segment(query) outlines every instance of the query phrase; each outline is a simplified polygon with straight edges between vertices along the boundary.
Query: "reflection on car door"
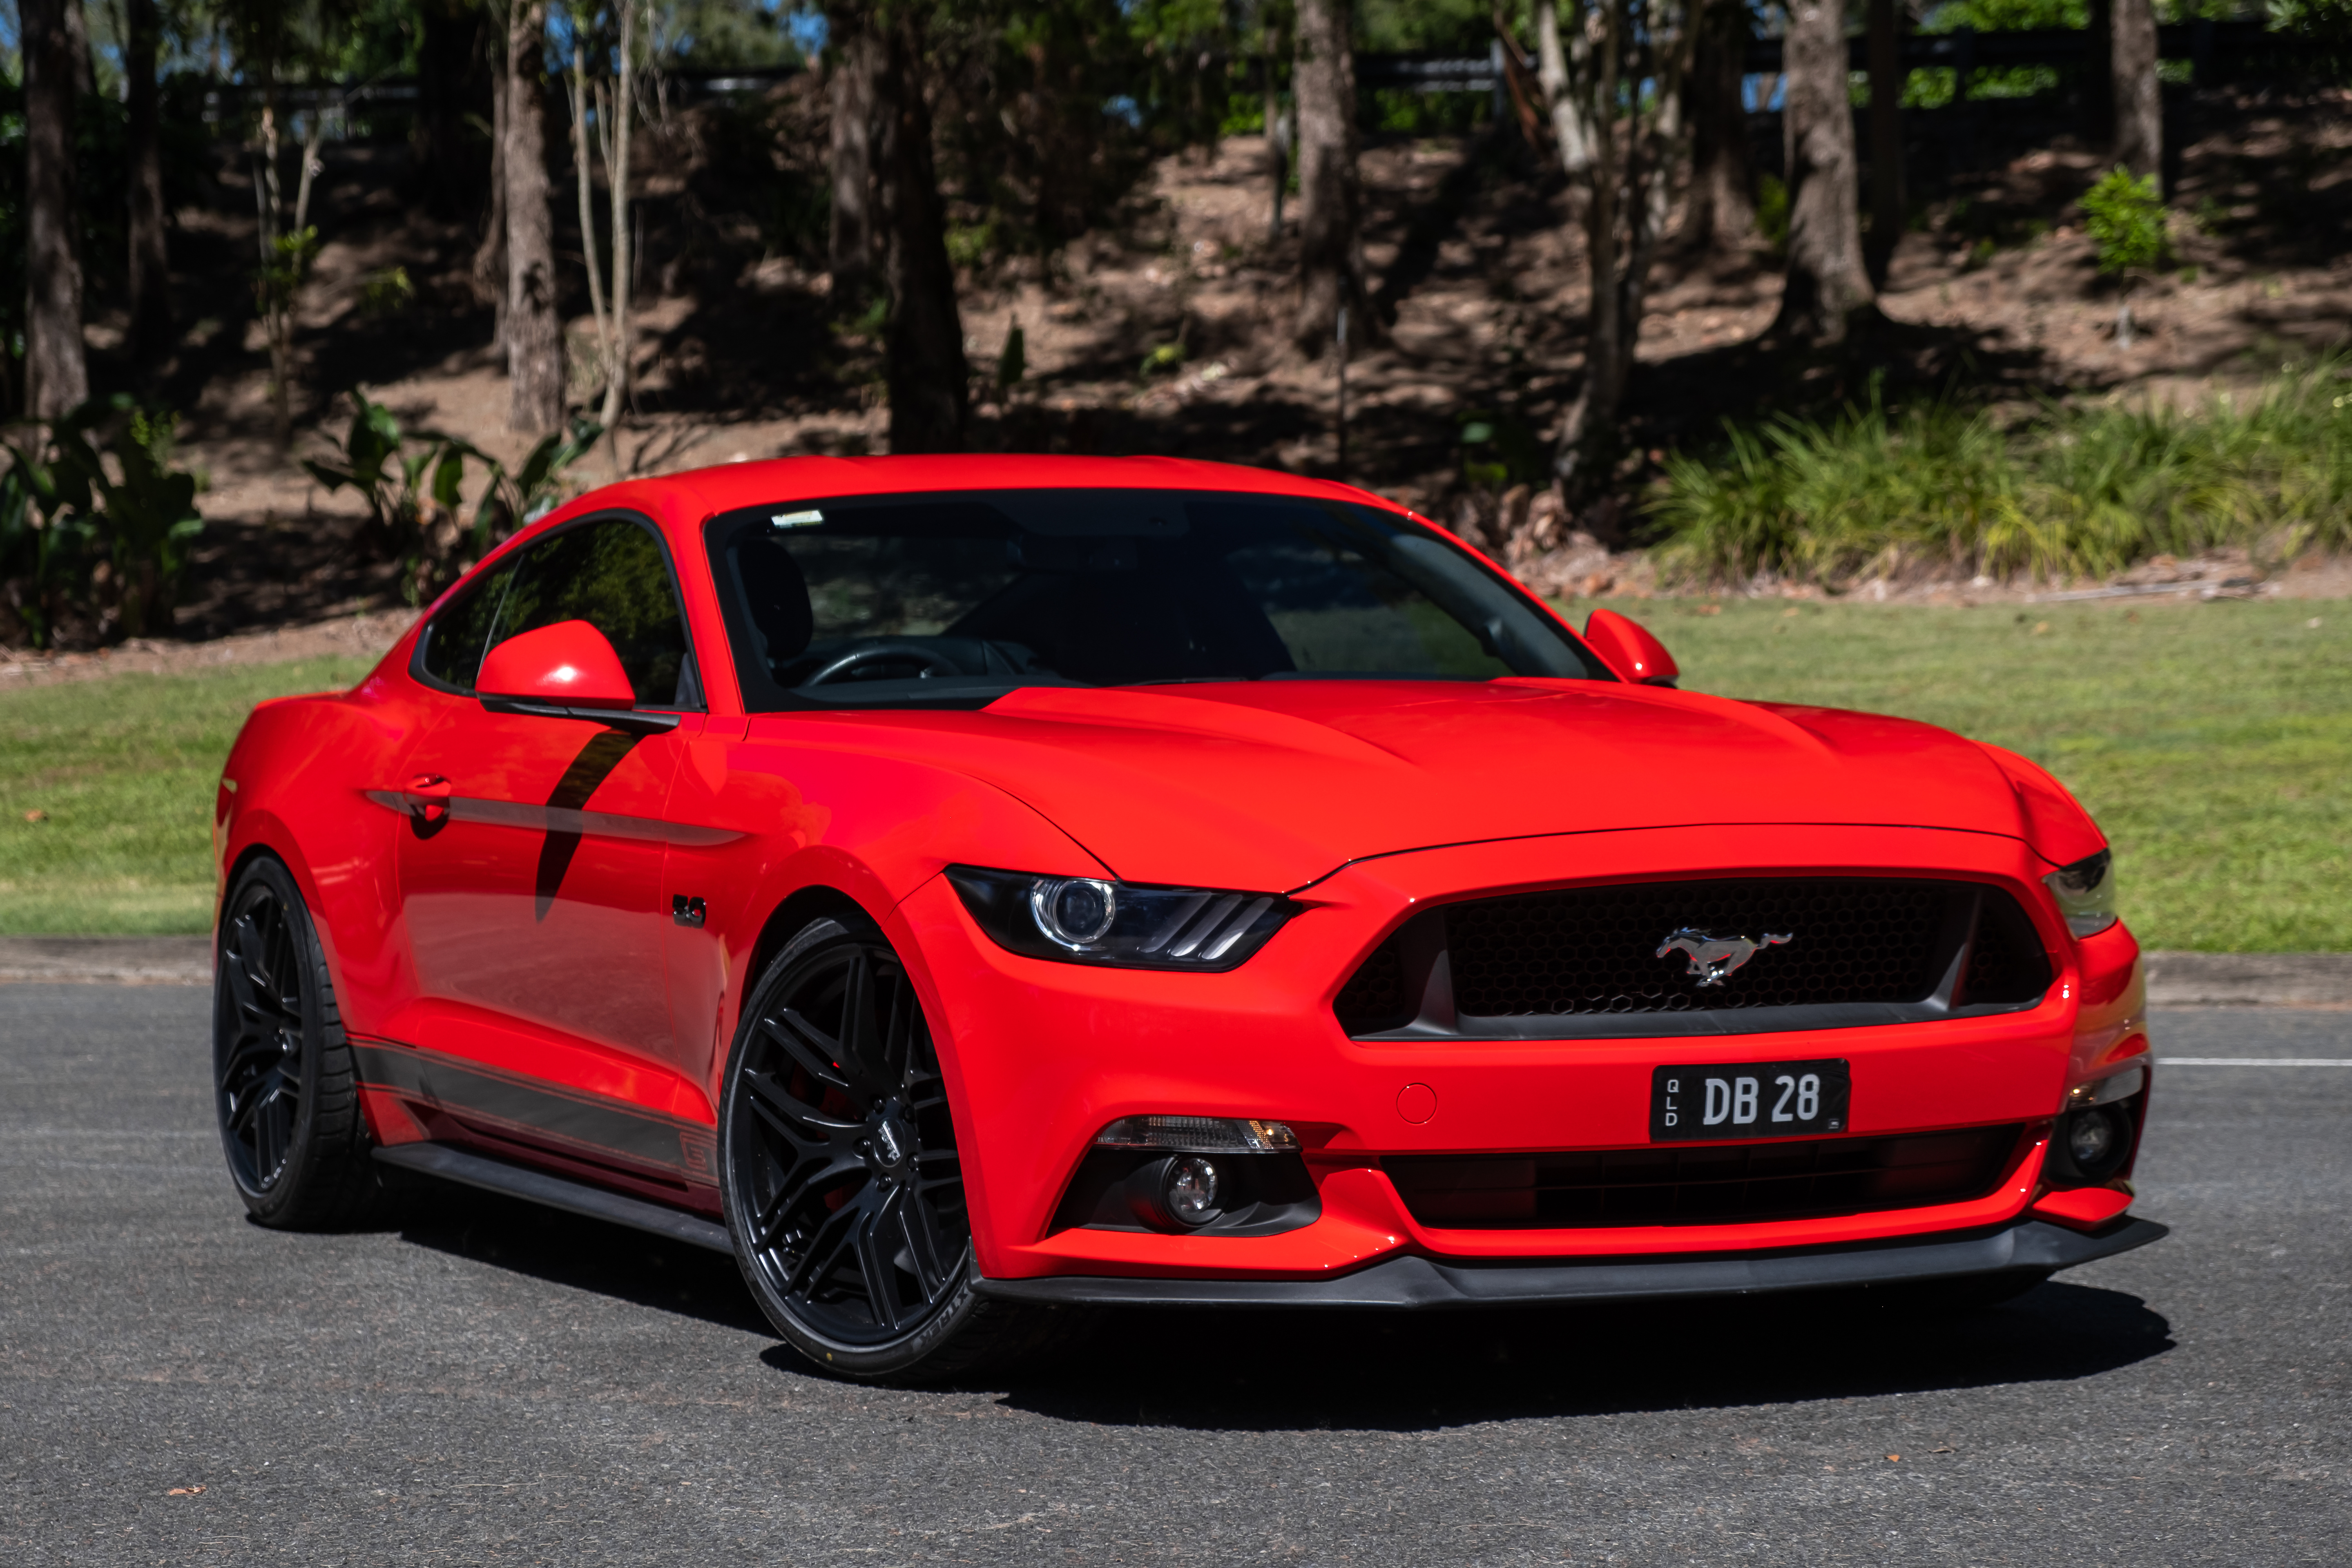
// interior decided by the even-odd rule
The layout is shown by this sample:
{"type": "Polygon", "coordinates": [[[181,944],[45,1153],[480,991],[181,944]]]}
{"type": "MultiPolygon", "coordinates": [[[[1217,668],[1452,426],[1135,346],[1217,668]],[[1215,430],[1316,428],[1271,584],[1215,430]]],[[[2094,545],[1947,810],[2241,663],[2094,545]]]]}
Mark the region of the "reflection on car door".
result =
{"type": "Polygon", "coordinates": [[[658,903],[667,834],[663,813],[680,754],[702,723],[695,668],[668,563],[652,528],[633,517],[604,517],[565,529],[529,547],[511,569],[436,618],[422,654],[427,675],[458,689],[436,694],[441,711],[395,788],[411,818],[399,852],[401,917],[415,967],[416,1003],[393,1024],[402,1045],[422,1048],[383,1067],[419,1080],[408,1089],[451,1121],[434,1135],[521,1143],[666,1182],[709,1179],[708,1097],[675,1072],[663,957],[668,914],[658,903]],[[677,730],[642,735],[581,720],[488,711],[468,689],[482,652],[520,633],[574,618],[591,622],[615,647],[642,708],[680,711],[677,730]]]}

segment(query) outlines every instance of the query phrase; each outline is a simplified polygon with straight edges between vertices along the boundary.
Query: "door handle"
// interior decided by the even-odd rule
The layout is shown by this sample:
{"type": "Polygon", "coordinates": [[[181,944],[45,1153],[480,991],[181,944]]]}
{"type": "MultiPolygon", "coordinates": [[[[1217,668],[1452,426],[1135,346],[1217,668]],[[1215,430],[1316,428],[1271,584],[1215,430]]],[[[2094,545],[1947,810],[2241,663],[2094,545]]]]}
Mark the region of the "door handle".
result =
{"type": "Polygon", "coordinates": [[[410,779],[406,791],[410,810],[418,822],[427,826],[436,826],[447,818],[452,788],[451,782],[441,774],[424,773],[410,779]]]}

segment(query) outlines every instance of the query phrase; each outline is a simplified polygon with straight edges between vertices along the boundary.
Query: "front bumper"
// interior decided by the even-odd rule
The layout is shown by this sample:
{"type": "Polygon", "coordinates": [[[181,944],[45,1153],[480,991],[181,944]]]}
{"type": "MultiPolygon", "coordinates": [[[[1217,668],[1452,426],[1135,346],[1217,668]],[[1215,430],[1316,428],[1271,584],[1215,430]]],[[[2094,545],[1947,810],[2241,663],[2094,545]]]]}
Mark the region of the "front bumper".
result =
{"type": "Polygon", "coordinates": [[[1018,957],[982,936],[943,879],[926,883],[898,906],[898,935],[932,1016],[957,1119],[980,1272],[997,1282],[1061,1278],[1221,1282],[1323,1280],[1344,1291],[1381,1261],[1443,1258],[1469,1271],[1555,1264],[1574,1269],[1710,1255],[1721,1260],[1983,1236],[2022,1220],[2041,1181],[2042,1146],[2032,1146],[1994,1189],[1965,1203],[1756,1223],[1475,1230],[1422,1224],[1407,1208],[1382,1166],[1389,1156],[1639,1148],[1648,1144],[1648,1089],[1655,1065],[1843,1058],[1854,1067],[1852,1136],[2051,1121],[2071,1083],[2116,1056],[2142,1049],[2137,948],[2123,928],[2075,943],[2054,922],[2031,853],[2011,837],[1919,829],[1751,826],[1580,835],[1415,852],[1360,863],[1294,896],[1309,907],[1248,963],[1223,975],[1110,970],[1018,957]],[[1349,1038],[1329,1012],[1337,988],[1385,934],[1430,902],[1587,880],[1765,874],[1922,873],[2006,885],[2042,928],[2056,979],[2043,1003],[2027,1012],[1930,1022],[1730,1037],[1552,1040],[1349,1038]],[[1280,1120],[1298,1129],[1322,1210],[1316,1222],[1275,1236],[1173,1235],[1055,1225],[1056,1208],[1096,1131],[1117,1118],[1154,1112],[1280,1120]]]}
{"type": "Polygon", "coordinates": [[[1300,1280],[1149,1279],[1068,1276],[979,1281],[980,1294],[1006,1300],[1063,1305],[1269,1308],[1276,1307],[1412,1309],[1529,1306],[1744,1295],[1930,1282],[1990,1275],[2038,1276],[2122,1253],[2163,1238],[2168,1227],[2145,1219],[2126,1219],[2096,1236],[2031,1220],[1973,1237],[1773,1253],[1762,1256],[1528,1264],[1477,1265],[1416,1256],[1396,1257],[1339,1278],[1300,1280]]]}

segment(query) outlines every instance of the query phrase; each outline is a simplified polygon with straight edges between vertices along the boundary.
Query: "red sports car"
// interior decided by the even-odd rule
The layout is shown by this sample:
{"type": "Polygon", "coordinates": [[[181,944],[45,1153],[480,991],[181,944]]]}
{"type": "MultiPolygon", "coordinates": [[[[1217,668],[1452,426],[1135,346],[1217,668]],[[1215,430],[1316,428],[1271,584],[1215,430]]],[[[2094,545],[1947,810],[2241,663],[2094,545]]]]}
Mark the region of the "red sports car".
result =
{"type": "Polygon", "coordinates": [[[524,530],[457,584],[355,689],[263,704],[236,742],[217,795],[216,1105],[236,1189],[266,1225],[338,1224],[374,1201],[386,1165],[472,1184],[730,1251],[777,1331],[823,1367],[854,1378],[939,1376],[1028,1340],[1054,1305],[1463,1307],[1933,1282],[1987,1297],[2163,1235],[2124,1211],[2150,1084],[2142,977],[2101,834],[2059,784],[2023,758],[1908,721],[1677,691],[1666,652],[1630,620],[1597,610],[1582,634],[1446,531],[1360,489],[1198,461],[1000,457],[754,462],[600,489],[524,530]]]}

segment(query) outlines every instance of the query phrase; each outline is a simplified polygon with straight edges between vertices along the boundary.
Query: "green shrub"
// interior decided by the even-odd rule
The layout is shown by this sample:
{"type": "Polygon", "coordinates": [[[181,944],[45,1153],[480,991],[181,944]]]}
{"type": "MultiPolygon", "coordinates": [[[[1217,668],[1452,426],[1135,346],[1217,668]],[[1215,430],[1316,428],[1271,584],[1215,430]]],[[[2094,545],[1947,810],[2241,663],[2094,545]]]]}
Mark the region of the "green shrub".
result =
{"type": "Polygon", "coordinates": [[[2166,214],[2157,177],[2152,174],[2135,179],[2124,167],[2116,166],[2080,198],[2086,216],[2085,230],[2096,247],[2100,272],[2112,276],[2155,268],[2166,252],[2166,214]]]}
{"type": "Polygon", "coordinates": [[[202,483],[197,474],[171,467],[177,416],[142,409],[125,395],[92,399],[54,421],[36,425],[26,444],[0,443],[11,460],[0,481],[0,605],[34,647],[54,646],[61,618],[79,612],[93,613],[101,626],[132,637],[168,630],[191,548],[205,524],[193,501],[202,483]]]}
{"type": "Polygon", "coordinates": [[[1740,581],[1760,574],[1837,585],[1871,576],[1925,571],[2063,578],[2114,573],[2151,555],[2236,545],[2274,561],[2316,547],[2352,548],[2352,403],[2346,361],[2333,360],[2278,378],[2242,399],[2221,395],[2200,408],[2053,407],[2018,429],[2003,433],[1987,415],[1937,402],[1890,414],[1874,400],[1828,422],[1780,418],[1758,426],[1730,426],[1718,452],[1673,454],[1649,503],[1662,569],[1685,581],[1740,581]]]}

